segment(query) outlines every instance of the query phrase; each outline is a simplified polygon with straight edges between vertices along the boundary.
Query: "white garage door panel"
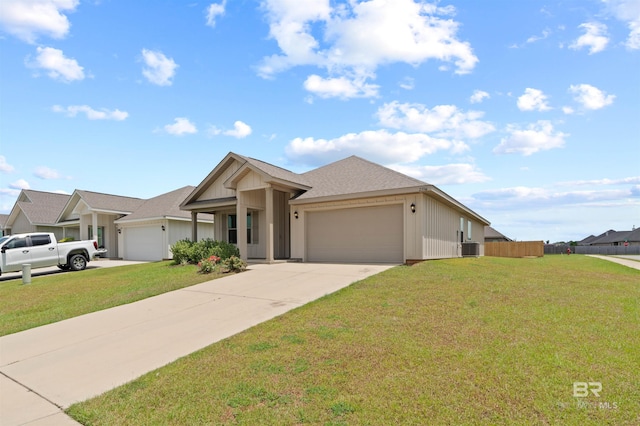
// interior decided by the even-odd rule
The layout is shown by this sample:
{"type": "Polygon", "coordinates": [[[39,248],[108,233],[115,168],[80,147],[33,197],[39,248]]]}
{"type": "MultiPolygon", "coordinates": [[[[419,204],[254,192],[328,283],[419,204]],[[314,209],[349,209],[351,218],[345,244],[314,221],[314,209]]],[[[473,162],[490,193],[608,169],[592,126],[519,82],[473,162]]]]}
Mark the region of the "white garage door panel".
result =
{"type": "Polygon", "coordinates": [[[327,262],[386,262],[400,263],[404,261],[403,218],[403,205],[388,205],[383,206],[342,209],[308,213],[306,217],[307,235],[307,257],[309,261],[327,262]]]}
{"type": "Polygon", "coordinates": [[[125,260],[150,261],[155,261],[162,260],[163,256],[162,247],[162,236],[160,226],[154,226],[152,227],[147,227],[127,228],[125,231],[125,237],[124,241],[125,249],[125,260]]]}

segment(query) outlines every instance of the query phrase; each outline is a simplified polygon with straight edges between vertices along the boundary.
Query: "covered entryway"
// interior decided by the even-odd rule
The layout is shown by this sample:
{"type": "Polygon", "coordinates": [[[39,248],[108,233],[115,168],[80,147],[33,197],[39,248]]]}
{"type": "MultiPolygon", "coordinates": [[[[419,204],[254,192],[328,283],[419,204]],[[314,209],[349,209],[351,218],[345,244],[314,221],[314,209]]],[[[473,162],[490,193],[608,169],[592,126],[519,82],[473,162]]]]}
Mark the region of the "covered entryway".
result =
{"type": "Polygon", "coordinates": [[[125,248],[124,259],[128,260],[143,261],[157,261],[163,259],[163,235],[160,226],[145,226],[141,227],[128,227],[124,229],[124,246],[125,248]]]}
{"type": "Polygon", "coordinates": [[[403,204],[398,204],[370,207],[349,208],[311,212],[306,212],[306,222],[307,260],[314,262],[337,262],[352,263],[362,262],[385,263],[402,263],[404,259],[404,241],[403,204]]]}

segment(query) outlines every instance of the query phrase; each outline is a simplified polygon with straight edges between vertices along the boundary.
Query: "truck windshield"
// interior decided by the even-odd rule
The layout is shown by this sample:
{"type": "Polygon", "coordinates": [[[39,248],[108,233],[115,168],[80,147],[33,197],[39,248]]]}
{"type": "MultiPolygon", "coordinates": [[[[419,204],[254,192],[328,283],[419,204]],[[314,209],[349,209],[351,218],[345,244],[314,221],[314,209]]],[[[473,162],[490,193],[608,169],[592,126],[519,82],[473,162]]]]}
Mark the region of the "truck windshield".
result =
{"type": "Polygon", "coordinates": [[[7,241],[10,237],[11,236],[4,236],[6,237],[1,237],[0,240],[0,245],[1,245],[7,241]]]}

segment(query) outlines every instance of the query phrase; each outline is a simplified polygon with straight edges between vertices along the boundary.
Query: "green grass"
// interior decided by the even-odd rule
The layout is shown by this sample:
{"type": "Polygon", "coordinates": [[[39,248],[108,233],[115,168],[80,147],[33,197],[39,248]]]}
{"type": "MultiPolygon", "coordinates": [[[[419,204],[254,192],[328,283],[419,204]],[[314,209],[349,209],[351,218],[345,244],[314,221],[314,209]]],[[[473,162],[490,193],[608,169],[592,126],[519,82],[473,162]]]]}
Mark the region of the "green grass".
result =
{"type": "Polygon", "coordinates": [[[197,273],[197,267],[192,265],[174,266],[169,262],[158,262],[110,268],[92,269],[78,272],[37,277],[32,279],[32,283],[24,286],[20,280],[0,281],[0,336],[12,333],[135,301],[216,278],[216,275],[203,275],[197,273]]]}
{"type": "Polygon", "coordinates": [[[70,407],[68,413],[85,425],[280,424],[362,425],[419,424],[640,424],[640,272],[601,260],[575,255],[525,259],[480,258],[443,260],[393,268],[202,350],[96,398],[70,407]],[[602,382],[601,397],[573,398],[573,382],[602,382]]]}

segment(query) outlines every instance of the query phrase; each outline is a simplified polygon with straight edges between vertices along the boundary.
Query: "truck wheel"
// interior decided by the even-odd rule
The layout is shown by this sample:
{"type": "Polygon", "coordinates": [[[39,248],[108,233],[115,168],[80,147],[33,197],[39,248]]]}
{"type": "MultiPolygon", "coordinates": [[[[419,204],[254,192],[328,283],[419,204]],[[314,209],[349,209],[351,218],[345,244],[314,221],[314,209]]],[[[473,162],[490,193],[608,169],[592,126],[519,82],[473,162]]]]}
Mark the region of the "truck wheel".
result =
{"type": "Polygon", "coordinates": [[[86,267],[87,263],[86,259],[83,255],[79,254],[76,254],[71,257],[69,262],[69,266],[72,271],[77,271],[84,270],[86,267]]]}

